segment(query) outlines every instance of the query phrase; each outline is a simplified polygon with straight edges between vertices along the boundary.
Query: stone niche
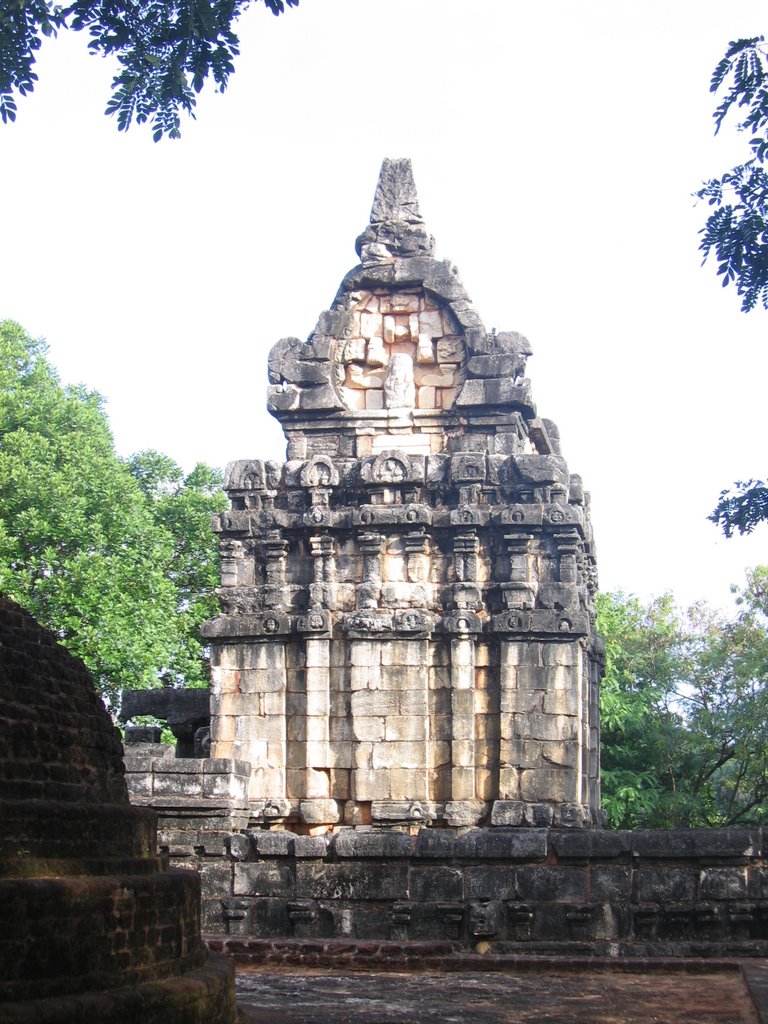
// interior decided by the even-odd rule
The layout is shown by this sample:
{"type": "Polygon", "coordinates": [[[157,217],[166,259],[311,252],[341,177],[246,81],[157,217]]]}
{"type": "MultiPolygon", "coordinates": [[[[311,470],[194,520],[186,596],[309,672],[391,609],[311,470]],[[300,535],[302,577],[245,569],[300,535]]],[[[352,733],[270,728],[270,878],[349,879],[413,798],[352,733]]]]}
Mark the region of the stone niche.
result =
{"type": "Polygon", "coordinates": [[[119,736],[92,686],[88,671],[22,609],[0,598],[0,909],[0,1024],[71,1024],[96,1021],[106,1024],[234,1024],[236,1013],[232,966],[219,957],[209,957],[200,935],[200,878],[191,871],[169,871],[155,850],[156,812],[129,805],[119,736]]]}
{"type": "Polygon", "coordinates": [[[251,823],[315,833],[341,826],[589,826],[600,823],[598,697],[603,651],[594,629],[595,561],[588,496],[562,456],[555,423],[538,416],[525,370],[530,345],[519,333],[486,331],[450,262],[434,259],[434,242],[421,219],[409,160],[384,161],[368,226],[356,243],[361,263],[348,274],[308,340],[282,338],[269,353],[268,408],[282,424],[287,440],[286,462],[251,460],[230,463],[225,481],[232,508],[214,519],[222,552],[221,614],[204,627],[212,648],[211,757],[251,765],[248,796],[251,823]]]}

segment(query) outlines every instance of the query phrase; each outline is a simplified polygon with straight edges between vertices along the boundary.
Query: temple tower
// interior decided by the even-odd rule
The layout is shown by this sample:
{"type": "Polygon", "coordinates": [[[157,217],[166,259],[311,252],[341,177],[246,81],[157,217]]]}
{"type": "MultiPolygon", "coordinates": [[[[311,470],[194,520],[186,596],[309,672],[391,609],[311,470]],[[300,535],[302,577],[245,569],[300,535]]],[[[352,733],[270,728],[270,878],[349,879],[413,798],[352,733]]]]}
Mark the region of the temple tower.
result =
{"type": "Polygon", "coordinates": [[[537,415],[525,369],[530,345],[519,333],[486,331],[450,262],[438,260],[421,216],[409,160],[384,160],[368,226],[356,242],[361,263],[345,277],[336,297],[307,341],[282,338],[269,353],[268,409],[281,421],[288,443],[285,463],[255,459],[229,464],[226,483],[232,509],[216,518],[222,552],[221,614],[206,625],[213,663],[211,756],[249,762],[251,821],[313,831],[346,825],[592,825],[599,817],[599,691],[602,649],[594,631],[595,560],[587,496],[561,455],[557,427],[537,415]]]}

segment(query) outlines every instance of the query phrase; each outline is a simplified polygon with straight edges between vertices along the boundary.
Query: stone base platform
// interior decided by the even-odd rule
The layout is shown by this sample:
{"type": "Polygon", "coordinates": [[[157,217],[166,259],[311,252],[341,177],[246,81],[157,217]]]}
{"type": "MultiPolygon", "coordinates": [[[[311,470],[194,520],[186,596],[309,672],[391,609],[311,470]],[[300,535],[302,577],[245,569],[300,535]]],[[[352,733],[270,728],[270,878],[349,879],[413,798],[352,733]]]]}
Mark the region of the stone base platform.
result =
{"type": "Polygon", "coordinates": [[[414,831],[347,829],[317,837],[262,829],[226,834],[166,830],[161,826],[161,842],[173,865],[201,871],[204,934],[231,939],[341,940],[351,943],[403,942],[454,943],[465,950],[580,955],[743,956],[745,949],[768,954],[768,872],[764,829],[685,830],[618,832],[576,829],[489,828],[455,831],[424,828],[414,831]]]}

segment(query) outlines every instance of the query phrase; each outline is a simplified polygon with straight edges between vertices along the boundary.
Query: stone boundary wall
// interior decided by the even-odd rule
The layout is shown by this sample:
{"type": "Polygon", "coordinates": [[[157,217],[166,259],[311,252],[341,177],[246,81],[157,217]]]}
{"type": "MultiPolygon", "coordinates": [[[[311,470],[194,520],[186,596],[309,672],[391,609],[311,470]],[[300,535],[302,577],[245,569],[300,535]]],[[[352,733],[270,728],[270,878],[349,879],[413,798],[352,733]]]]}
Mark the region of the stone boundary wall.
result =
{"type": "Polygon", "coordinates": [[[198,868],[202,878],[204,934],[236,940],[344,940],[348,942],[447,943],[453,948],[503,954],[524,953],[625,956],[768,955],[768,874],[765,861],[766,829],[648,831],[594,831],[543,829],[471,829],[460,835],[445,830],[421,829],[415,835],[394,831],[347,829],[324,836],[301,836],[281,830],[196,834],[161,829],[160,842],[175,865],[198,868]]]}

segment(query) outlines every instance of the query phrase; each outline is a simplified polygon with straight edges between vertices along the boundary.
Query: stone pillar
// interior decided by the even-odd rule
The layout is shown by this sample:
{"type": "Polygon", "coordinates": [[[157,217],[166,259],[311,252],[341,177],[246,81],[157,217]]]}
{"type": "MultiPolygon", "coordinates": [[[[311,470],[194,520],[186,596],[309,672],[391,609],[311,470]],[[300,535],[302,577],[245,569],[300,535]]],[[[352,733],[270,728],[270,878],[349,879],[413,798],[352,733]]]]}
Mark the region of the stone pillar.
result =
{"type": "Polygon", "coordinates": [[[287,742],[286,715],[286,654],[284,641],[276,639],[269,643],[254,643],[249,646],[251,667],[239,671],[239,692],[242,697],[242,707],[235,726],[238,737],[236,747],[240,759],[250,761],[253,770],[250,791],[250,799],[281,800],[286,792],[287,742]]]}
{"type": "Polygon", "coordinates": [[[589,686],[588,720],[589,736],[588,743],[586,748],[589,756],[588,765],[588,798],[586,802],[593,808],[600,808],[600,683],[604,670],[601,645],[599,652],[591,651],[586,651],[589,686]]]}
{"type": "Polygon", "coordinates": [[[475,637],[460,635],[451,639],[451,799],[446,805],[446,819],[449,824],[457,826],[477,824],[484,811],[484,802],[477,800],[477,777],[475,702],[475,637]]]}
{"type": "Polygon", "coordinates": [[[334,543],[332,537],[325,535],[310,537],[310,544],[313,561],[313,582],[309,588],[310,610],[321,610],[327,608],[333,599],[332,591],[336,578],[336,574],[334,562],[334,543]]]}
{"type": "MultiPolygon", "coordinates": [[[[396,693],[379,689],[381,680],[381,645],[377,640],[363,639],[352,639],[349,645],[351,697],[351,728],[353,745],[352,800],[365,803],[375,800],[385,800],[391,798],[389,772],[379,770],[380,764],[374,769],[374,752],[385,740],[385,718],[396,710],[396,693]]],[[[376,756],[380,759],[381,754],[379,749],[376,756]]]]}
{"type": "Polygon", "coordinates": [[[408,581],[414,583],[425,582],[429,577],[429,544],[428,539],[422,531],[415,531],[404,535],[404,549],[406,557],[406,573],[408,581]]]}
{"type": "Polygon", "coordinates": [[[240,565],[243,558],[243,543],[236,540],[226,540],[220,544],[221,583],[222,587],[237,586],[241,581],[240,565]]]}
{"type": "Polygon", "coordinates": [[[358,586],[358,609],[372,609],[378,607],[381,591],[382,550],[383,538],[380,533],[366,533],[359,536],[358,543],[363,556],[363,580],[358,586]]]}
{"type": "Polygon", "coordinates": [[[530,548],[532,537],[531,533],[519,532],[504,534],[509,561],[509,582],[502,585],[505,603],[508,609],[530,609],[535,605],[536,587],[532,579],[530,563],[530,548]]]}
{"type": "Polygon", "coordinates": [[[500,652],[500,751],[499,800],[494,808],[494,824],[582,824],[570,820],[581,813],[584,772],[583,757],[583,689],[582,652],[580,642],[529,641],[503,640],[500,652]]]}
{"type": "Polygon", "coordinates": [[[559,531],[555,536],[559,563],[559,578],[561,583],[574,584],[578,583],[578,567],[577,558],[580,547],[578,534],[576,530],[559,531]]]}
{"type": "Polygon", "coordinates": [[[335,800],[331,799],[330,780],[331,761],[330,742],[330,639],[307,639],[306,644],[306,710],[305,781],[299,809],[302,820],[310,825],[336,822],[339,818],[338,807],[335,800]]]}
{"type": "Polygon", "coordinates": [[[285,566],[288,547],[288,541],[277,534],[269,536],[265,542],[265,566],[266,580],[263,591],[264,608],[282,608],[285,603],[285,566]]]}
{"type": "Polygon", "coordinates": [[[457,534],[454,539],[454,551],[455,573],[458,582],[477,582],[477,557],[479,545],[477,536],[474,532],[470,531],[457,534]]]}
{"type": "Polygon", "coordinates": [[[428,718],[428,640],[402,639],[382,644],[382,661],[381,682],[395,698],[393,712],[385,721],[385,750],[374,750],[374,766],[379,756],[389,765],[391,781],[391,799],[395,801],[427,801],[429,797],[428,718]]]}

